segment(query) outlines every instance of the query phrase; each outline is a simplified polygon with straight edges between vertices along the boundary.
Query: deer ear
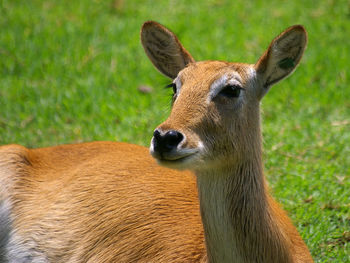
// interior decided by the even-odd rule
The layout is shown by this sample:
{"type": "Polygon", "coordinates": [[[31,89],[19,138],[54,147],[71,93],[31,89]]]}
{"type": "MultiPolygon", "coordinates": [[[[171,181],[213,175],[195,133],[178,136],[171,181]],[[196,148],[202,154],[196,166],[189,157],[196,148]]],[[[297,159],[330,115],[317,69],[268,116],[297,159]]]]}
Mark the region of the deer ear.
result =
{"type": "Polygon", "coordinates": [[[175,34],[165,27],[158,23],[153,21],[148,21],[143,24],[141,31],[141,41],[146,54],[154,65],[161,73],[170,78],[174,79],[183,68],[188,64],[195,61],[186,49],[182,45],[177,38],[175,34]]]}
{"type": "Polygon", "coordinates": [[[267,91],[270,86],[274,84],[291,74],[295,69],[299,63],[301,59],[305,49],[307,42],[307,33],[303,26],[299,25],[295,25],[287,29],[274,39],[265,53],[261,57],[255,65],[255,69],[258,74],[262,78],[264,89],[266,89],[263,94],[267,91]]]}

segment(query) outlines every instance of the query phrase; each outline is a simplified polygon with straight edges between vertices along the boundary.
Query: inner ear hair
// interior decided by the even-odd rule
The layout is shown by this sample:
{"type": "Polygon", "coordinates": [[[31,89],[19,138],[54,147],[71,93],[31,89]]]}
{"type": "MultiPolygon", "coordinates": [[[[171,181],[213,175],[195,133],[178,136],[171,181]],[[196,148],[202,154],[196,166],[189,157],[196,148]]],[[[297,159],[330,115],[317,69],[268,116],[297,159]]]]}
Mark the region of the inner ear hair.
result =
{"type": "Polygon", "coordinates": [[[307,42],[307,35],[306,31],[303,26],[299,25],[295,25],[287,29],[274,39],[267,50],[263,55],[258,61],[255,66],[257,72],[263,76],[264,81],[264,85],[266,88],[276,83],[291,74],[295,69],[299,63],[301,59],[305,49],[307,42]]]}

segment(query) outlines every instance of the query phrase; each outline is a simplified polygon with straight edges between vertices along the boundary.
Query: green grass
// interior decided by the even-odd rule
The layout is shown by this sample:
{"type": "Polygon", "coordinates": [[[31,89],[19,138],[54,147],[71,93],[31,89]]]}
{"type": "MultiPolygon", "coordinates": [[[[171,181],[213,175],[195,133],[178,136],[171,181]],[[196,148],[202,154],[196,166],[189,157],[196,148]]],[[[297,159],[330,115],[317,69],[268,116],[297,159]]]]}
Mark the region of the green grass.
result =
{"type": "Polygon", "coordinates": [[[116,140],[148,145],[154,128],[167,117],[170,107],[170,91],[162,88],[170,82],[156,71],[145,56],[139,40],[140,25],[146,20],[156,20],[171,28],[197,60],[214,59],[254,63],[263,52],[274,36],[292,24],[304,24],[309,33],[309,44],[301,64],[292,77],[273,87],[262,103],[266,173],[275,196],[289,212],[317,262],[350,262],[350,79],[349,72],[350,50],[350,3],[345,0],[301,1],[233,1],[229,0],[187,1],[166,1],[146,0],[142,1],[112,0],[38,1],[0,0],[0,144],[16,143],[31,147],[35,147],[94,140],[116,140]],[[142,84],[152,87],[152,93],[141,93],[138,89],[142,84]]]}

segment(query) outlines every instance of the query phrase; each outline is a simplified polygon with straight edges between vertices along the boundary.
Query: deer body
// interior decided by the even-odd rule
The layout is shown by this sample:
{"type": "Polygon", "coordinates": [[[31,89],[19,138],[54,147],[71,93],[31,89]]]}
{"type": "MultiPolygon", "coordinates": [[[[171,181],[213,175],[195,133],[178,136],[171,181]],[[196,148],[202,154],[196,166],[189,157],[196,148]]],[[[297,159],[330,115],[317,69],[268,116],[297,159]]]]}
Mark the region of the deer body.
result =
{"type": "Polygon", "coordinates": [[[6,201],[10,209],[11,231],[7,246],[10,262],[173,262],[200,261],[205,255],[204,239],[199,211],[195,179],[191,173],[176,172],[159,166],[149,155],[148,150],[144,147],[122,143],[96,142],[30,150],[16,145],[4,146],[0,148],[0,157],[1,199],[6,201]]]}
{"type": "Polygon", "coordinates": [[[299,63],[306,44],[306,31],[300,26],[291,27],[273,40],[269,48],[256,64],[248,64],[213,61],[196,62],[180,43],[173,33],[158,23],[150,21],[144,24],[141,31],[141,39],[147,55],[159,71],[173,80],[174,97],[172,110],[168,119],[156,128],[151,142],[150,153],[162,167],[149,157],[146,148],[122,143],[100,142],[61,146],[30,150],[20,146],[4,146],[0,149],[0,223],[4,222],[0,228],[0,260],[12,262],[101,262],[300,262],[313,262],[309,251],[295,228],[285,213],[269,194],[263,173],[260,124],[260,101],[271,86],[291,73],[299,63]]]}

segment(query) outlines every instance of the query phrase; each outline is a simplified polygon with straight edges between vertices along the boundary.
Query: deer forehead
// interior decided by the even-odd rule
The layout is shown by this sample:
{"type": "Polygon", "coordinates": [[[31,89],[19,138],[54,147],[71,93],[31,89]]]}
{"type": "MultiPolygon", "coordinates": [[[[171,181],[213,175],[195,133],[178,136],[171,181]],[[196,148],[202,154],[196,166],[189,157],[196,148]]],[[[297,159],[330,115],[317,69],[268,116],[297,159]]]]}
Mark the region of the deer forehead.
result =
{"type": "MultiPolygon", "coordinates": [[[[162,129],[175,129],[183,131],[190,127],[196,127],[205,120],[218,118],[217,106],[211,104],[214,97],[227,85],[239,85],[247,91],[252,89],[251,80],[255,78],[255,70],[252,65],[215,61],[207,61],[203,62],[191,63],[178,74],[174,81],[177,87],[176,96],[171,113],[166,122],[161,125],[162,129]]],[[[242,104],[242,100],[248,99],[248,96],[244,95],[237,99],[233,100],[230,107],[238,104],[242,104]]]]}
{"type": "Polygon", "coordinates": [[[255,70],[250,64],[232,63],[217,61],[206,61],[202,62],[190,63],[187,67],[180,72],[174,82],[176,84],[178,93],[183,90],[187,93],[197,94],[202,97],[205,97],[209,101],[218,94],[223,87],[227,85],[238,85],[244,87],[249,80],[255,77],[255,70]]]}

